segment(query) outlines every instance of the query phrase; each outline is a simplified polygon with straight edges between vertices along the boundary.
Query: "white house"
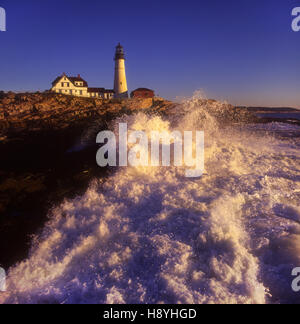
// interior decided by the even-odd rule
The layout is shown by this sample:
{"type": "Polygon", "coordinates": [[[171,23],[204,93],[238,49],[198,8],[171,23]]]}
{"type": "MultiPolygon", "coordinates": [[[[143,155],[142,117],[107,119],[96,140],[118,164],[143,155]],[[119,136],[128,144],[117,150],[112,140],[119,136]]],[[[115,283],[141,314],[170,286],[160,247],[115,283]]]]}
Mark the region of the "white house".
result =
{"type": "Polygon", "coordinates": [[[64,73],[63,75],[58,77],[52,82],[52,86],[51,91],[62,94],[83,97],[99,98],[110,99],[114,97],[114,90],[108,90],[104,88],[89,88],[87,82],[79,75],[76,77],[69,77],[64,73]]]}

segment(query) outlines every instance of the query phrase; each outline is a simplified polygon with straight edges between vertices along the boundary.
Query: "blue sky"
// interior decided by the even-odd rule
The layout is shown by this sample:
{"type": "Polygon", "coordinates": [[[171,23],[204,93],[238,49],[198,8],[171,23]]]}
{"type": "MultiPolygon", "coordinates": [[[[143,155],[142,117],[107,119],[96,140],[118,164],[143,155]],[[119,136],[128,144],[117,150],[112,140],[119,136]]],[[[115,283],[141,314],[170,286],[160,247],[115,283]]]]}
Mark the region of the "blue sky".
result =
{"type": "Polygon", "coordinates": [[[113,58],[115,45],[120,42],[124,45],[127,59],[126,63],[128,83],[130,90],[140,87],[148,87],[154,89],[160,95],[170,99],[191,96],[195,90],[202,89],[207,96],[241,105],[295,106],[300,107],[300,33],[293,32],[291,28],[292,18],[291,14],[292,8],[300,6],[300,0],[184,0],[150,0],[104,1],[98,0],[0,0],[0,7],[5,8],[7,15],[7,32],[0,32],[0,90],[43,90],[49,88],[54,78],[64,72],[74,75],[81,74],[93,86],[112,88],[114,65],[113,58]]]}

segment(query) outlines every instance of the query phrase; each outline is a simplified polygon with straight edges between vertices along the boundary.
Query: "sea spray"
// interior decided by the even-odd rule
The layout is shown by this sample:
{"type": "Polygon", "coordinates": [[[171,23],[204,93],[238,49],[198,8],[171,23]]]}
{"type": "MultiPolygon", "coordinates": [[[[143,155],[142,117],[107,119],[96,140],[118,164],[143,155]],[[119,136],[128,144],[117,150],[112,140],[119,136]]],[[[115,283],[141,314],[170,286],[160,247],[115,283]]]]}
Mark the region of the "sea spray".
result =
{"type": "Polygon", "coordinates": [[[140,113],[115,120],[112,129],[120,122],[127,122],[129,129],[149,131],[166,131],[203,128],[206,133],[205,160],[205,176],[187,180],[181,167],[134,167],[120,168],[106,180],[95,179],[83,196],[66,201],[53,210],[43,232],[34,239],[29,257],[8,270],[7,292],[0,296],[0,301],[8,303],[217,303],[251,303],[284,302],[293,300],[291,269],[297,266],[299,251],[298,240],[300,236],[299,219],[300,192],[299,169],[300,162],[299,143],[293,140],[258,135],[251,129],[230,126],[224,127],[218,118],[222,105],[214,102],[206,103],[194,98],[174,109],[178,111],[168,117],[152,116],[140,113]]]}

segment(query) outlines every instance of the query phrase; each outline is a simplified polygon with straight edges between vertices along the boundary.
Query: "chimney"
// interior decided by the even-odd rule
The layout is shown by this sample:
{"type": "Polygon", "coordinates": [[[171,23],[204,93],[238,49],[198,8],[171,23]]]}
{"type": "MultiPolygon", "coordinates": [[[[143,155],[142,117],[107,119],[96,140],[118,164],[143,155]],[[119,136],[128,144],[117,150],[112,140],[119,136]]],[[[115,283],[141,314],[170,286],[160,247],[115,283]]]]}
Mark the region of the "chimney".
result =
{"type": "Polygon", "coordinates": [[[81,75],[79,73],[77,77],[80,78],[81,78],[81,75]]]}

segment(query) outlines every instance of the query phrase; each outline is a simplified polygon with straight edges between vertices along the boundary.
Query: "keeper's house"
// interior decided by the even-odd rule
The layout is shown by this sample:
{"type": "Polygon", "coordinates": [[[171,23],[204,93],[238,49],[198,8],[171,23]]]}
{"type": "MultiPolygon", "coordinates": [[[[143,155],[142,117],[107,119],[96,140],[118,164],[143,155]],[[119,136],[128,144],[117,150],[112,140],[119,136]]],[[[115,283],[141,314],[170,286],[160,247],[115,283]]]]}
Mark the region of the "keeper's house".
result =
{"type": "Polygon", "coordinates": [[[82,97],[101,98],[106,99],[112,99],[114,96],[114,90],[108,90],[104,88],[89,88],[87,82],[79,75],[76,77],[70,77],[64,74],[58,77],[52,82],[52,86],[51,91],[62,94],[75,96],[82,97]]]}

